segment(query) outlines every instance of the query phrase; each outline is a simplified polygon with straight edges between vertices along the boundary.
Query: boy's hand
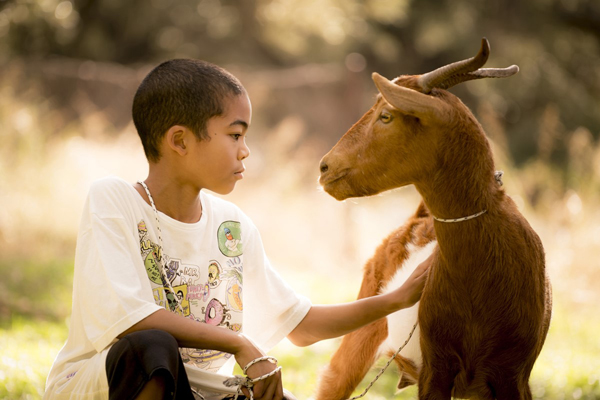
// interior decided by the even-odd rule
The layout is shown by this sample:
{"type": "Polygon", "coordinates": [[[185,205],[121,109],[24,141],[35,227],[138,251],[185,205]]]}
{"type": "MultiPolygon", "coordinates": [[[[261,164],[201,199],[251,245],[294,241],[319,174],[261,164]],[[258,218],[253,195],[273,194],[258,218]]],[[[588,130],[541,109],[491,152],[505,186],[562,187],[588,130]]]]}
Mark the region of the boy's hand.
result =
{"type": "Polygon", "coordinates": [[[402,294],[404,301],[404,309],[412,306],[420,300],[422,293],[428,274],[428,268],[430,267],[433,257],[433,253],[423,262],[419,265],[407,279],[405,282],[397,291],[402,294]]]}
{"type": "MultiPolygon", "coordinates": [[[[281,372],[278,372],[271,377],[256,382],[252,388],[254,400],[283,400],[283,388],[281,376],[281,372]]],[[[243,368],[254,359],[264,356],[261,350],[256,347],[249,339],[243,336],[244,344],[242,349],[234,355],[238,364],[243,368]]],[[[273,371],[278,366],[268,361],[261,361],[251,366],[247,371],[247,376],[252,379],[265,375],[273,371]]],[[[250,397],[248,390],[243,388],[244,395],[250,397]]]]}

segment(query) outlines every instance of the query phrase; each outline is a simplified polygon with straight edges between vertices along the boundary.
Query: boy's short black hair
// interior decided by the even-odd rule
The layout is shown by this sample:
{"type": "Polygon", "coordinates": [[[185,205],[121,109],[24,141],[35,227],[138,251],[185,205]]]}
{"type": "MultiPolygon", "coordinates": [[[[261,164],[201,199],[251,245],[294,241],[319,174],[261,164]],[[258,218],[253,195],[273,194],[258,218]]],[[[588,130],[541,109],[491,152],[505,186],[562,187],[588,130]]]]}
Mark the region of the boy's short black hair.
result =
{"type": "Polygon", "coordinates": [[[164,62],[153,69],[144,79],[140,85],[134,97],[132,111],[133,120],[142,143],[148,161],[157,162],[160,158],[159,145],[162,138],[169,128],[175,125],[181,125],[190,129],[199,140],[210,139],[206,130],[207,121],[212,117],[221,115],[225,112],[224,100],[229,97],[244,94],[245,90],[237,78],[225,70],[213,64],[201,60],[185,59],[175,59],[164,62]]]}

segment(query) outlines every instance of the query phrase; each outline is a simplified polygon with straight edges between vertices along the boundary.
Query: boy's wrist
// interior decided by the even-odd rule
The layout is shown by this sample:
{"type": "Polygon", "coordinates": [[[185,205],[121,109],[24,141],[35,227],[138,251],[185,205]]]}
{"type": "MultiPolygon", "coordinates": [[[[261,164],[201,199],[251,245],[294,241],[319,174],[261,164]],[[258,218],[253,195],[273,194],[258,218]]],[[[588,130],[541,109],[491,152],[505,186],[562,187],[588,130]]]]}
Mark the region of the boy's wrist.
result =
{"type": "Polygon", "coordinates": [[[402,286],[396,290],[389,293],[388,294],[390,298],[389,301],[389,306],[390,314],[397,311],[404,309],[410,306],[406,292],[406,291],[402,286]]]}

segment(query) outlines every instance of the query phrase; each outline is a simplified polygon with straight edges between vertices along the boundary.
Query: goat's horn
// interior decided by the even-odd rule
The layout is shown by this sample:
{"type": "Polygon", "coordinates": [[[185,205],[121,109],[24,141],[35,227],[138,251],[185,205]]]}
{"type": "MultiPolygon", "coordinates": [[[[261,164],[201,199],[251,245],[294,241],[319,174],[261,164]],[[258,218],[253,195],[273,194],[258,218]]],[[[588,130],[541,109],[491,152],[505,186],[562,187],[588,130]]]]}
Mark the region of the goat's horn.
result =
{"type": "Polygon", "coordinates": [[[509,77],[519,72],[519,68],[517,65],[513,65],[507,68],[481,68],[475,71],[462,74],[456,74],[450,77],[439,85],[437,86],[438,88],[447,89],[460,83],[471,80],[487,78],[502,78],[509,77]]]}
{"type": "Polygon", "coordinates": [[[446,82],[456,75],[460,75],[470,73],[477,70],[485,64],[489,56],[490,50],[489,43],[486,38],[482,38],[481,47],[477,55],[471,58],[453,63],[439,68],[426,74],[421,75],[418,82],[424,93],[428,93],[434,88],[446,88],[451,87],[445,85],[446,82]]]}

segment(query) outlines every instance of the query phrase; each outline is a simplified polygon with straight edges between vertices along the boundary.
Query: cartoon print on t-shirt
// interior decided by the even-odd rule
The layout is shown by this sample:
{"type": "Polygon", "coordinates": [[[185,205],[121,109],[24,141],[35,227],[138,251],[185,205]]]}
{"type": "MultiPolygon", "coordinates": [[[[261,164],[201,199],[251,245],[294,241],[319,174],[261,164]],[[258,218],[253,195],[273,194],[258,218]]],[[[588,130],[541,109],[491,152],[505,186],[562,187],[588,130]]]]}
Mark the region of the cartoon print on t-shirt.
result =
{"type": "Polygon", "coordinates": [[[191,349],[191,348],[186,351],[187,358],[182,361],[189,363],[197,367],[202,368],[206,368],[214,361],[222,358],[229,359],[232,355],[227,353],[215,350],[199,349],[191,349]]]}
{"type": "Polygon", "coordinates": [[[221,282],[221,278],[220,274],[222,269],[219,263],[215,260],[211,260],[208,267],[208,280],[207,284],[212,288],[214,288],[218,287],[221,282]]]}
{"type": "Polygon", "coordinates": [[[234,257],[239,256],[243,253],[241,235],[241,227],[239,222],[235,221],[225,221],[218,227],[217,236],[219,249],[226,257],[234,257]]]}
{"type": "Polygon", "coordinates": [[[226,306],[214,297],[207,305],[208,306],[201,308],[204,313],[204,322],[210,325],[219,326],[229,326],[229,322],[225,321],[231,319],[230,310],[224,307],[226,306]]]}
{"type": "Polygon", "coordinates": [[[159,247],[150,240],[145,222],[142,219],[138,224],[138,229],[140,244],[140,249],[148,277],[153,282],[157,284],[163,284],[158,261],[160,253],[159,247]]]}
{"type": "Polygon", "coordinates": [[[227,261],[228,269],[222,273],[223,280],[227,280],[227,304],[231,310],[241,312],[243,309],[243,296],[242,292],[243,282],[243,273],[242,261],[240,257],[235,257],[227,261]]]}
{"type": "MultiPolygon", "coordinates": [[[[173,312],[180,313],[178,303],[182,306],[184,316],[191,319],[238,332],[242,332],[243,288],[243,264],[241,227],[238,221],[226,221],[220,225],[217,235],[217,246],[213,247],[215,252],[206,263],[200,266],[186,264],[181,260],[164,253],[161,247],[150,238],[157,236],[151,225],[147,226],[142,219],[138,225],[141,254],[145,269],[152,286],[155,303],[173,312]],[[161,256],[165,263],[164,274],[160,262],[161,256]]],[[[181,353],[184,361],[208,371],[216,372],[231,355],[219,351],[185,348],[181,353]]]]}
{"type": "MultiPolygon", "coordinates": [[[[190,306],[188,296],[188,292],[194,283],[200,279],[199,267],[192,265],[185,265],[179,259],[171,258],[166,254],[162,253],[162,249],[150,239],[145,221],[141,220],[138,224],[138,231],[140,242],[140,249],[142,257],[148,277],[152,282],[161,286],[153,289],[154,298],[156,303],[161,306],[172,311],[180,313],[178,303],[182,306],[184,316],[190,316],[190,306]],[[166,265],[166,277],[168,283],[163,281],[163,277],[162,268],[159,262],[161,255],[166,265]],[[169,288],[169,284],[173,288],[174,294],[169,288]]],[[[208,293],[203,296],[207,297],[208,293]]]]}
{"type": "Polygon", "coordinates": [[[176,278],[181,276],[181,272],[179,270],[180,265],[180,261],[178,260],[170,260],[168,264],[166,266],[166,271],[167,279],[171,282],[169,283],[173,284],[176,278]]]}
{"type": "Polygon", "coordinates": [[[174,286],[173,288],[177,294],[173,294],[168,288],[158,287],[153,289],[153,293],[156,304],[174,312],[180,313],[180,312],[176,298],[178,299],[183,309],[183,316],[190,316],[190,305],[187,297],[188,285],[181,285],[179,286],[174,286]]]}

